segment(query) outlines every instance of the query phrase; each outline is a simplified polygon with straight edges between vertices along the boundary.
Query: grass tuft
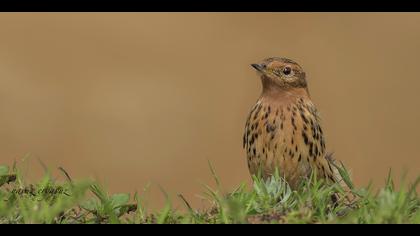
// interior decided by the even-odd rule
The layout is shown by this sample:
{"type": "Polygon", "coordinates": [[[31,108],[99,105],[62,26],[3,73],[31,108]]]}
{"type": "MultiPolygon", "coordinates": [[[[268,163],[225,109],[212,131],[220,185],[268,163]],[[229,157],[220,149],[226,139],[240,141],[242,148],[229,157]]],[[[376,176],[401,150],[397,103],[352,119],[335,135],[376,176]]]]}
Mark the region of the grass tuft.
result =
{"type": "Polygon", "coordinates": [[[353,194],[358,196],[351,201],[346,197],[349,193],[343,189],[340,184],[332,185],[326,185],[312,175],[294,191],[277,171],[271,178],[265,180],[253,175],[253,184],[249,186],[243,182],[229,193],[223,192],[221,182],[210,162],[209,167],[216,184],[216,188],[203,184],[204,191],[203,195],[212,206],[203,210],[194,209],[183,195],[179,194],[179,199],[184,205],[187,211],[181,213],[173,208],[169,196],[162,187],[161,190],[166,199],[164,207],[159,210],[151,212],[147,209],[147,195],[150,185],[146,186],[141,193],[136,193],[132,196],[127,193],[109,194],[101,184],[92,180],[74,181],[63,168],[59,168],[66,181],[62,182],[56,181],[43,163],[45,171],[44,177],[34,184],[26,183],[23,173],[14,163],[11,168],[4,165],[0,166],[0,223],[20,224],[25,223],[69,224],[129,224],[133,223],[154,224],[172,224],[176,223],[197,224],[227,224],[260,223],[360,223],[368,224],[387,223],[420,223],[420,199],[417,192],[420,181],[420,175],[413,183],[407,184],[404,177],[396,184],[391,171],[385,179],[384,186],[373,192],[371,185],[364,188],[356,188],[350,179],[347,169],[342,165],[337,168],[343,180],[353,194]]]}

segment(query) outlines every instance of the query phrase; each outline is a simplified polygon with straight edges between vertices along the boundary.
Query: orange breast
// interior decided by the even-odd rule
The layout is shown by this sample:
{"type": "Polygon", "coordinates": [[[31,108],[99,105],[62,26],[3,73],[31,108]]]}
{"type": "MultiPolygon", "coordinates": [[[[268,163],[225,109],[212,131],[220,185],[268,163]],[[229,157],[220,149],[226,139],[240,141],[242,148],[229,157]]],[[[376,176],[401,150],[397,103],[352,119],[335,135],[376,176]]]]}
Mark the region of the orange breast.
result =
{"type": "Polygon", "coordinates": [[[316,168],[322,177],[334,179],[332,169],[325,157],[325,142],[316,109],[312,102],[308,99],[298,98],[292,100],[288,103],[274,103],[261,98],[252,109],[247,120],[244,133],[243,142],[247,155],[248,166],[251,174],[260,174],[265,178],[273,174],[277,168],[280,173],[288,182],[294,188],[302,178],[310,174],[312,169],[316,168]]]}

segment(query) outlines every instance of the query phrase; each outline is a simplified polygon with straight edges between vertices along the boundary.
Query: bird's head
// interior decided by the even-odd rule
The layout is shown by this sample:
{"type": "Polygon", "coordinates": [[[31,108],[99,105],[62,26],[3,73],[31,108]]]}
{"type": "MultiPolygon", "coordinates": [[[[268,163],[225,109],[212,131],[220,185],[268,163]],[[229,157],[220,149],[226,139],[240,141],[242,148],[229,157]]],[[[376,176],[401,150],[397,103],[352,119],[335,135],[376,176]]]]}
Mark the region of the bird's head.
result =
{"type": "Polygon", "coordinates": [[[280,89],[301,88],[307,88],[307,83],[305,77],[305,73],[301,67],[301,66],[292,60],[285,58],[275,57],[271,57],[266,59],[259,63],[251,64],[251,66],[255,68],[260,76],[263,84],[264,89],[276,90],[280,89]]]}

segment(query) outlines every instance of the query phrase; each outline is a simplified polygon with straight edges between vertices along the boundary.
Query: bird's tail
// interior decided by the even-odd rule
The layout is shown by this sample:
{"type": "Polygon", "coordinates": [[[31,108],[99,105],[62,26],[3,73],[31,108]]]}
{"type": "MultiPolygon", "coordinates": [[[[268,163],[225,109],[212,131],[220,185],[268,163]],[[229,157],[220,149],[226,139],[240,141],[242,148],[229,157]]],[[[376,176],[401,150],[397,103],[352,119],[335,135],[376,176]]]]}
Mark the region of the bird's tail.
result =
{"type": "Polygon", "coordinates": [[[329,152],[325,157],[330,164],[332,165],[334,180],[337,183],[342,187],[345,193],[345,198],[346,198],[348,202],[352,202],[355,200],[355,196],[352,191],[354,187],[352,182],[351,177],[347,170],[341,162],[339,164],[337,161],[333,156],[333,152],[329,152]]]}

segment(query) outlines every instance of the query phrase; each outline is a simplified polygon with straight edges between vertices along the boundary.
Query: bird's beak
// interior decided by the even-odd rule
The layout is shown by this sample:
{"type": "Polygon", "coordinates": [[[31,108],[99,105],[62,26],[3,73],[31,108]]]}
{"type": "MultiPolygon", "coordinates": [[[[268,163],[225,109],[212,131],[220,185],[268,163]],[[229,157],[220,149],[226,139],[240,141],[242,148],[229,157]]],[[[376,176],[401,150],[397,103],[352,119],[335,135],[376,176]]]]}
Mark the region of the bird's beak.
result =
{"type": "Polygon", "coordinates": [[[257,71],[262,72],[263,70],[263,66],[259,64],[251,64],[251,66],[257,70],[257,71]]]}

